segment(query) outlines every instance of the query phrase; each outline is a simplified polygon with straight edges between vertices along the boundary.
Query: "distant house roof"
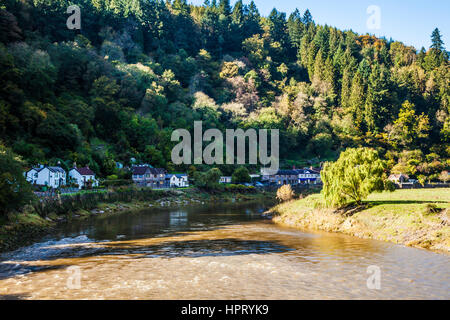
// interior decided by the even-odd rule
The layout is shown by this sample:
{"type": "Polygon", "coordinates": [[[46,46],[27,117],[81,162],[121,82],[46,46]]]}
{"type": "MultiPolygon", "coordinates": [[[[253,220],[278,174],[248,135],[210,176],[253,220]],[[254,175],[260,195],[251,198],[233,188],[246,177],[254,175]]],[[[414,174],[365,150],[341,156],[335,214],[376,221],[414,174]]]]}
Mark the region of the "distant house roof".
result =
{"type": "Polygon", "coordinates": [[[135,175],[143,175],[147,173],[148,170],[151,174],[166,174],[166,170],[162,168],[154,168],[146,165],[142,165],[140,166],[133,166],[132,169],[132,174],[135,175]]]}
{"type": "Polygon", "coordinates": [[[293,170],[297,172],[297,174],[320,174],[320,172],[312,169],[295,169],[293,170]]]}
{"type": "Polygon", "coordinates": [[[299,174],[295,171],[297,170],[280,170],[275,174],[278,175],[284,176],[287,175],[295,175],[299,174]]]}
{"type": "Polygon", "coordinates": [[[187,174],[166,174],[166,177],[171,178],[173,176],[177,176],[175,177],[180,178],[187,177],[187,174]]]}
{"type": "Polygon", "coordinates": [[[47,167],[50,171],[55,172],[65,173],[65,170],[63,168],[55,166],[51,166],[53,167],[47,167]]]}
{"type": "Polygon", "coordinates": [[[27,172],[27,173],[33,170],[37,171],[35,172],[39,172],[44,168],[39,167],[35,167],[33,168],[32,168],[25,172],[27,172]]]}
{"type": "Polygon", "coordinates": [[[403,177],[403,178],[408,179],[409,179],[409,176],[405,174],[391,174],[388,179],[391,180],[398,180],[403,177]]]}
{"type": "Polygon", "coordinates": [[[150,168],[150,172],[153,174],[166,174],[166,170],[162,168],[150,168]]]}
{"type": "Polygon", "coordinates": [[[146,166],[133,166],[132,169],[132,174],[135,175],[144,175],[149,169],[150,171],[150,168],[146,166]]]}
{"type": "Polygon", "coordinates": [[[82,168],[74,168],[80,175],[85,176],[91,175],[95,175],[95,174],[89,167],[86,167],[82,168]]]}

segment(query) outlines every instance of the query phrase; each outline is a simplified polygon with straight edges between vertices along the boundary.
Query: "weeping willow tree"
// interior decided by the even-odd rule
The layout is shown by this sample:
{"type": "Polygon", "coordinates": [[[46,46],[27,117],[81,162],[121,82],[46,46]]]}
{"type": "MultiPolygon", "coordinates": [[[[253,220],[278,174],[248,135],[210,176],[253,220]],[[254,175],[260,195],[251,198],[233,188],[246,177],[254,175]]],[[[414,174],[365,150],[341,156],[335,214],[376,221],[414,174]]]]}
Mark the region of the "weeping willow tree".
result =
{"type": "Polygon", "coordinates": [[[361,203],[363,199],[373,192],[385,190],[392,190],[392,186],[387,182],[385,173],[386,163],[380,159],[377,151],[369,148],[359,148],[357,149],[351,148],[342,152],[338,160],[333,163],[329,162],[325,164],[324,168],[321,174],[324,186],[322,192],[325,198],[327,206],[335,207],[339,207],[351,202],[361,203]]]}

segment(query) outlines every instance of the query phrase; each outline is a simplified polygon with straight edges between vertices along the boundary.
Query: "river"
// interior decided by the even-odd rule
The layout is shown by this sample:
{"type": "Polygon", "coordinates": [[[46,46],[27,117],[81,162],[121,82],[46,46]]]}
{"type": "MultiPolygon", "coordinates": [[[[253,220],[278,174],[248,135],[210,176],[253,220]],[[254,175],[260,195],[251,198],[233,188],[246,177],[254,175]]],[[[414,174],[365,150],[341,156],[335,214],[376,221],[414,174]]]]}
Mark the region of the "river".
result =
{"type": "Polygon", "coordinates": [[[221,204],[173,209],[152,209],[106,217],[98,217],[65,225],[51,235],[32,245],[0,256],[0,299],[450,299],[450,256],[373,240],[366,240],[338,234],[305,232],[278,226],[260,218],[267,205],[262,203],[225,205],[221,204]],[[372,285],[379,283],[378,289],[372,285]]]}

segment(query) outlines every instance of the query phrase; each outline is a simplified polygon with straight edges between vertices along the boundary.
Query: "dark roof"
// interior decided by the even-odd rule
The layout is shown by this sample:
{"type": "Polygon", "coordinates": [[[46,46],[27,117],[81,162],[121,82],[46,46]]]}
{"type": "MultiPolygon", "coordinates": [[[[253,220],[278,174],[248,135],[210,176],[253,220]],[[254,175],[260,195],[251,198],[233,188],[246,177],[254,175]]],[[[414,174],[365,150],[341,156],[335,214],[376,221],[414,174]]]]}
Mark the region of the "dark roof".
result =
{"type": "Polygon", "coordinates": [[[311,173],[312,174],[319,174],[321,173],[317,171],[312,169],[295,169],[295,171],[299,174],[311,173]]]}
{"type": "Polygon", "coordinates": [[[89,167],[86,167],[82,168],[73,168],[81,174],[79,175],[95,175],[95,174],[89,167]]]}
{"type": "Polygon", "coordinates": [[[132,169],[132,174],[135,175],[144,175],[149,169],[150,171],[150,168],[146,166],[133,166],[132,169]]]}
{"type": "Polygon", "coordinates": [[[60,167],[48,167],[49,170],[53,172],[56,172],[65,173],[65,170],[60,167]]]}
{"type": "Polygon", "coordinates": [[[44,168],[39,167],[36,167],[32,168],[30,170],[26,171],[27,173],[31,171],[32,170],[37,170],[35,171],[39,172],[44,168]]]}
{"type": "Polygon", "coordinates": [[[132,169],[132,174],[135,175],[143,175],[149,172],[152,174],[165,174],[166,172],[166,170],[161,168],[152,168],[148,166],[133,166],[132,169]]]}
{"type": "Polygon", "coordinates": [[[187,174],[166,174],[166,179],[167,177],[170,178],[173,176],[177,176],[175,177],[180,178],[187,176],[187,174]]]}
{"type": "Polygon", "coordinates": [[[162,168],[149,168],[151,173],[154,174],[166,174],[166,170],[162,168]]]}
{"type": "Polygon", "coordinates": [[[298,173],[297,174],[296,170],[280,170],[275,174],[278,175],[297,175],[298,173]]]}

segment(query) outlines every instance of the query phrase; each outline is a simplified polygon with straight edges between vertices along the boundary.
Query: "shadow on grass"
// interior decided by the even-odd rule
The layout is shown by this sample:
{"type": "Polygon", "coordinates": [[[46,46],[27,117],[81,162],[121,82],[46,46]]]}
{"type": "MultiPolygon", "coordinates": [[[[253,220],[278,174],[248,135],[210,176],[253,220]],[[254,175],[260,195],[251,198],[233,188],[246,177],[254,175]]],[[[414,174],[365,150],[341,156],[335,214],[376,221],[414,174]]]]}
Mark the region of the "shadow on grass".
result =
{"type": "Polygon", "coordinates": [[[416,204],[444,204],[449,202],[443,201],[430,201],[410,200],[365,200],[367,201],[363,201],[363,204],[367,205],[370,207],[381,205],[390,205],[388,204],[395,205],[416,204]]]}

